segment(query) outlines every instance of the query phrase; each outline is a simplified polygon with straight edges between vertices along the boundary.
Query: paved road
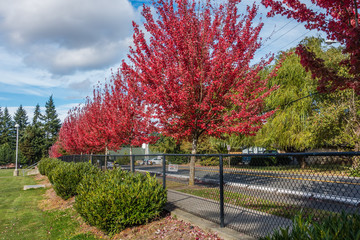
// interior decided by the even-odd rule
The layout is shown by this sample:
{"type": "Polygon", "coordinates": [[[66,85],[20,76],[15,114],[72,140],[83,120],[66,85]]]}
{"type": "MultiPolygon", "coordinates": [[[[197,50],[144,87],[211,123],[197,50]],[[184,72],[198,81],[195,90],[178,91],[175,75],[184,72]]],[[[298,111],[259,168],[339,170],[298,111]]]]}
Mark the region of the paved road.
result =
{"type": "MultiPolygon", "coordinates": [[[[329,196],[332,198],[340,198],[357,201],[360,205],[360,178],[347,177],[341,176],[326,176],[306,174],[264,172],[251,170],[224,169],[224,181],[230,186],[253,188],[258,188],[270,192],[277,191],[278,193],[293,194],[310,194],[314,195],[319,194],[329,196]]],[[[196,178],[218,181],[219,177],[218,168],[202,167],[196,167],[196,178]]],[[[168,172],[168,174],[185,178],[189,176],[189,168],[180,166],[178,172],[168,172]]],[[[162,166],[136,166],[136,170],[144,170],[152,172],[162,172],[162,166]]]]}

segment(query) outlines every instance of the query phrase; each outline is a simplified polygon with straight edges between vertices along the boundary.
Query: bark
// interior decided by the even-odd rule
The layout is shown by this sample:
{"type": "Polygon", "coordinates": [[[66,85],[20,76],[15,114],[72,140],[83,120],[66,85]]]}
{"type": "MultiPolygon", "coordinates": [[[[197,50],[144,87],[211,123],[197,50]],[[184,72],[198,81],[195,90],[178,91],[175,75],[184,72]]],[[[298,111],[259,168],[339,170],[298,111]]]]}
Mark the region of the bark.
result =
{"type": "Polygon", "coordinates": [[[305,160],[305,156],[298,156],[297,159],[300,165],[301,169],[305,169],[307,165],[306,161],[305,160]]]}
{"type": "MultiPolygon", "coordinates": [[[[190,165],[189,186],[194,186],[195,180],[195,168],[196,156],[191,156],[190,165]]],[[[196,137],[194,137],[192,143],[192,154],[196,154],[197,152],[198,138],[196,137]]]]}
{"type": "Polygon", "coordinates": [[[105,151],[105,165],[104,169],[107,170],[107,157],[108,153],[108,149],[106,146],[105,151]]]}
{"type": "MultiPolygon", "coordinates": [[[[360,168],[360,158],[359,156],[355,156],[353,157],[352,158],[352,167],[354,170],[360,168]]],[[[360,144],[358,143],[356,143],[355,146],[354,150],[357,152],[360,150],[360,144]]]]}
{"type": "Polygon", "coordinates": [[[130,160],[130,169],[132,173],[134,171],[133,166],[134,166],[133,161],[133,156],[132,158],[133,152],[132,151],[132,147],[131,145],[129,150],[130,160]]]}
{"type": "Polygon", "coordinates": [[[357,0],[354,0],[354,4],[355,8],[354,11],[355,9],[355,20],[356,28],[360,27],[359,26],[359,24],[358,11],[357,0]]]}

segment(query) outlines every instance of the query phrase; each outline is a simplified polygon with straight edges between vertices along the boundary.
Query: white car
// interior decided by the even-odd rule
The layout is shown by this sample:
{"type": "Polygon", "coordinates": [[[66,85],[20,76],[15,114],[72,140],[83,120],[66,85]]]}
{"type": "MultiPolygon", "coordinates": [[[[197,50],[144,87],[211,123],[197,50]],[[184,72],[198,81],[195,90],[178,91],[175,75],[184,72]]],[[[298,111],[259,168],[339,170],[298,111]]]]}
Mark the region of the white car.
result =
{"type": "Polygon", "coordinates": [[[150,165],[154,164],[158,164],[156,165],[161,164],[162,164],[162,159],[158,158],[153,158],[148,160],[148,164],[152,164],[150,165]]]}

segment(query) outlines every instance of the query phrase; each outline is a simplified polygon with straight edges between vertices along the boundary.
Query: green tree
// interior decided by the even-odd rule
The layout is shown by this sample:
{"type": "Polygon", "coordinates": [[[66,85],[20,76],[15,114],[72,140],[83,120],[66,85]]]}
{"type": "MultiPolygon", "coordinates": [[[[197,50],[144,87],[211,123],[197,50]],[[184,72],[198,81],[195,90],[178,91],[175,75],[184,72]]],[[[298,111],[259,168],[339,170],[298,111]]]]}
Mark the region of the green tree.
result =
{"type": "Polygon", "coordinates": [[[23,135],[22,140],[20,143],[20,149],[23,156],[26,162],[26,164],[32,164],[41,160],[44,150],[45,134],[43,128],[39,127],[36,123],[35,125],[31,125],[26,128],[23,135]]]}
{"type": "MultiPolygon", "coordinates": [[[[264,126],[255,137],[255,144],[259,146],[266,147],[275,148],[289,152],[299,152],[313,148],[326,146],[326,142],[321,132],[325,130],[315,129],[313,124],[316,124],[316,118],[324,112],[324,100],[331,95],[318,94],[317,89],[318,83],[312,79],[311,73],[305,71],[301,64],[298,56],[294,54],[289,55],[289,52],[284,52],[279,55],[278,60],[286,55],[286,59],[277,73],[277,76],[270,81],[270,86],[279,85],[279,88],[270,96],[266,99],[267,109],[277,109],[276,113],[270,118],[269,118],[264,126]]],[[[334,48],[328,49],[322,46],[323,40],[318,38],[306,38],[301,43],[306,46],[318,55],[327,60],[324,64],[336,66],[341,72],[341,67],[337,63],[344,57],[339,50],[334,48]]],[[[340,133],[334,129],[327,134],[327,139],[332,138],[340,133]]],[[[302,167],[305,167],[306,163],[303,159],[298,159],[302,167]]]]}
{"type": "Polygon", "coordinates": [[[0,108],[0,146],[3,142],[2,141],[2,137],[4,130],[4,122],[3,115],[4,115],[1,106],[0,108]]]}
{"type": "Polygon", "coordinates": [[[152,151],[156,152],[165,153],[182,153],[181,149],[180,151],[181,142],[175,140],[174,138],[165,136],[161,134],[159,134],[159,138],[156,143],[151,145],[150,147],[152,151]]]}
{"type": "Polygon", "coordinates": [[[3,125],[2,133],[0,137],[0,144],[3,144],[8,143],[12,149],[15,149],[16,134],[15,125],[9,112],[7,107],[5,107],[4,112],[2,118],[2,127],[3,125]]]}
{"type": "Polygon", "coordinates": [[[45,106],[45,113],[43,117],[44,122],[45,140],[44,154],[47,155],[48,153],[48,149],[54,144],[56,140],[61,126],[60,121],[56,112],[55,105],[54,106],[53,96],[51,95],[45,106]]]}
{"type": "Polygon", "coordinates": [[[26,112],[24,108],[23,108],[21,104],[15,113],[14,118],[14,120],[15,124],[19,124],[19,138],[21,138],[25,129],[29,123],[28,122],[28,117],[26,112]]]}
{"type": "Polygon", "coordinates": [[[41,113],[39,104],[37,104],[35,108],[34,114],[32,122],[32,125],[41,125],[41,121],[43,118],[42,114],[41,113]]]}
{"type": "Polygon", "coordinates": [[[11,147],[9,143],[5,143],[1,145],[0,146],[0,165],[4,165],[12,162],[15,163],[15,152],[11,147]]]}
{"type": "Polygon", "coordinates": [[[32,164],[40,160],[46,152],[45,137],[45,131],[42,122],[43,117],[41,113],[39,104],[37,104],[35,108],[32,123],[31,125],[27,126],[24,133],[20,143],[20,149],[23,156],[25,160],[26,164],[32,164]]]}

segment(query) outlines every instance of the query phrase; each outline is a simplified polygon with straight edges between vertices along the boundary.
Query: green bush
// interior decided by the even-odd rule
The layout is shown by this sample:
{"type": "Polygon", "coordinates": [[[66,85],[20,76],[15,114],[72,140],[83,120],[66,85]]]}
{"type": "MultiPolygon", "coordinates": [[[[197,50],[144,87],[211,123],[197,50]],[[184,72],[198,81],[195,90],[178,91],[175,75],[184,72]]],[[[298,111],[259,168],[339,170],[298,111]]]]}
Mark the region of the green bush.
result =
{"type": "Polygon", "coordinates": [[[158,216],[161,212],[163,207],[167,200],[166,190],[157,182],[156,178],[149,175],[135,174],[116,169],[91,175],[86,175],[78,187],[78,194],[75,203],[75,208],[88,224],[95,226],[108,233],[113,234],[119,232],[127,227],[145,223],[158,216]]]}
{"type": "Polygon", "coordinates": [[[360,177],[360,168],[350,168],[349,170],[350,176],[355,177],[360,177]]]}
{"type": "Polygon", "coordinates": [[[200,165],[205,166],[219,166],[219,158],[217,157],[211,157],[203,159],[200,161],[200,165]]]}
{"type": "Polygon", "coordinates": [[[66,200],[71,197],[76,195],[76,189],[81,180],[83,179],[86,174],[93,174],[98,172],[99,170],[95,167],[89,163],[72,163],[74,162],[68,163],[64,162],[56,166],[51,172],[51,178],[53,182],[53,187],[58,196],[66,200]]]}
{"type": "Polygon", "coordinates": [[[130,163],[130,156],[116,156],[115,159],[115,163],[121,165],[129,165],[130,163]]]}
{"type": "Polygon", "coordinates": [[[167,163],[168,162],[172,164],[185,164],[189,162],[189,158],[188,157],[180,156],[166,156],[167,163]]]}
{"type": "Polygon", "coordinates": [[[313,221],[311,217],[306,220],[303,219],[301,215],[298,215],[294,218],[293,223],[292,230],[289,230],[289,228],[282,228],[271,236],[264,237],[260,239],[267,240],[290,240],[315,239],[313,240],[322,239],[324,240],[329,239],[333,240],[354,239],[360,239],[360,215],[356,214],[350,215],[343,213],[339,215],[334,215],[329,217],[323,221],[319,222],[313,221]]]}
{"type": "Polygon", "coordinates": [[[51,171],[54,168],[59,164],[63,163],[62,162],[61,160],[54,158],[44,158],[37,164],[40,174],[48,176],[48,175],[51,171]]]}
{"type": "Polygon", "coordinates": [[[278,157],[272,156],[252,156],[249,165],[252,166],[281,166],[290,164],[291,160],[291,158],[286,156],[276,156],[278,157]]]}

